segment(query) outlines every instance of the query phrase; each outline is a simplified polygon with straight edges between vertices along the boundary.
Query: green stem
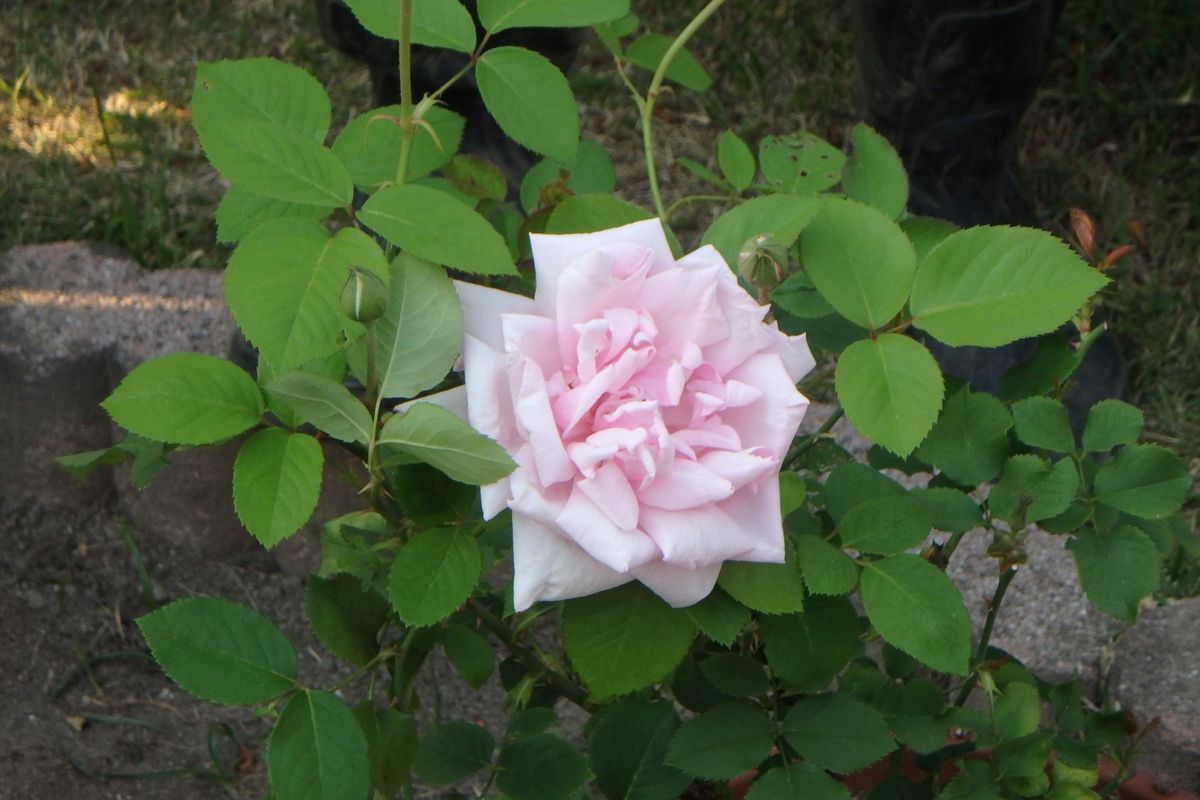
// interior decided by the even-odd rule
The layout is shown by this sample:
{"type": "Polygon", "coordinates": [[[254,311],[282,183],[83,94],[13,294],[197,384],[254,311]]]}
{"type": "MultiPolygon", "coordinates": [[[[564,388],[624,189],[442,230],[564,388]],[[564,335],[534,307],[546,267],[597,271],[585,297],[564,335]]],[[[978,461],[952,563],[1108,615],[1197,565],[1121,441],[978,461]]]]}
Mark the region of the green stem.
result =
{"type": "Polygon", "coordinates": [[[785,470],[791,469],[803,454],[816,445],[820,438],[829,432],[845,413],[843,408],[838,407],[825,421],[822,425],[801,444],[790,451],[781,468],[785,470]]]}
{"type": "Polygon", "coordinates": [[[1011,565],[1001,575],[991,600],[974,659],[972,665],[972,673],[955,698],[954,705],[960,707],[964,704],[978,681],[978,669],[984,660],[997,615],[1004,596],[1017,571],[1017,567],[1011,565]]]}
{"type": "Polygon", "coordinates": [[[664,221],[668,221],[681,208],[686,205],[696,202],[708,201],[717,202],[728,201],[732,199],[729,195],[701,194],[682,197],[666,209],[664,221]]]}
{"type": "Polygon", "coordinates": [[[472,598],[469,602],[470,608],[483,625],[505,645],[509,651],[535,673],[545,678],[554,690],[567,699],[584,709],[590,711],[594,710],[594,706],[587,700],[588,692],[551,667],[533,650],[520,643],[506,624],[476,599],[472,598]]]}
{"type": "Polygon", "coordinates": [[[400,125],[402,134],[400,154],[395,184],[404,185],[410,163],[415,130],[413,119],[413,111],[411,69],[411,22],[412,0],[399,0],[401,8],[399,38],[399,72],[401,99],[401,115],[400,125]]]}
{"type": "Polygon", "coordinates": [[[646,165],[651,192],[658,216],[665,222],[669,217],[663,203],[658,182],[653,151],[652,118],[654,107],[668,68],[693,34],[724,4],[725,0],[710,0],[679,34],[667,49],[651,80],[644,102],[641,106],[641,118],[646,165]]]}

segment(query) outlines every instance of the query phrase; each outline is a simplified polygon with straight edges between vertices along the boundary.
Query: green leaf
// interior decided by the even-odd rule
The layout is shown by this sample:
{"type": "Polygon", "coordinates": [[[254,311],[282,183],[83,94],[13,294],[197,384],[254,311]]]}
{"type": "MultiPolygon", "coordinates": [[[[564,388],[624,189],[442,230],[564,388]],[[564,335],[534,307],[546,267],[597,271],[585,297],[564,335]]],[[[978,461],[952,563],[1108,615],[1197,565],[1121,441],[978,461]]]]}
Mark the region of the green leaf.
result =
{"type": "Polygon", "coordinates": [[[503,131],[517,143],[564,163],[575,163],[580,135],[578,112],[574,95],[566,79],[556,66],[542,55],[521,47],[503,46],[486,50],[477,63],[475,73],[482,99],[489,112],[503,131]]]}
{"type": "Polygon", "coordinates": [[[589,775],[585,759],[571,744],[554,735],[542,733],[513,740],[503,745],[497,762],[496,785],[506,796],[516,800],[566,800],[582,787],[589,775]]]}
{"type": "Polygon", "coordinates": [[[377,243],[358,229],[346,228],[333,237],[317,222],[284,219],[266,222],[243,240],[232,255],[224,276],[225,294],[231,310],[243,332],[277,372],[285,372],[304,363],[338,352],[340,334],[344,333],[352,339],[362,335],[364,328],[346,316],[340,305],[340,293],[352,265],[363,267],[387,281],[387,262],[377,243]]]}
{"type": "Polygon", "coordinates": [[[269,123],[282,130],[288,130],[317,143],[324,142],[330,124],[331,110],[329,98],[318,81],[302,68],[274,59],[261,57],[234,61],[202,62],[198,65],[190,109],[191,119],[206,150],[210,141],[221,136],[225,128],[232,124],[251,122],[269,123]]]}
{"type": "Polygon", "coordinates": [[[959,229],[956,225],[944,220],[930,217],[911,216],[899,222],[901,228],[909,238],[913,246],[917,259],[917,265],[922,264],[930,252],[947,237],[959,229]]]}
{"type": "Polygon", "coordinates": [[[936,670],[958,675],[967,675],[972,630],[970,621],[959,592],[942,571],[923,559],[907,554],[899,554],[865,564],[861,578],[861,596],[868,618],[885,641],[936,670]]]}
{"type": "Polygon", "coordinates": [[[726,181],[706,166],[695,160],[684,156],[678,156],[675,160],[676,165],[681,167],[694,176],[720,190],[726,191],[730,188],[726,181]]]}
{"type": "Polygon", "coordinates": [[[556,234],[582,233],[599,231],[621,226],[633,222],[652,218],[652,214],[638,206],[608,194],[582,194],[567,198],[556,206],[546,225],[546,233],[556,234]]]}
{"type": "Polygon", "coordinates": [[[1054,334],[1041,337],[1037,340],[1037,346],[1033,356],[1009,369],[1000,376],[996,392],[999,398],[1010,403],[1030,396],[1051,394],[1066,386],[1068,380],[1082,362],[1081,346],[1077,349],[1077,345],[1064,335],[1054,334]]]}
{"type": "Polygon", "coordinates": [[[155,659],[169,677],[186,691],[208,701],[229,705],[243,705],[266,702],[293,688],[298,674],[295,652],[285,635],[268,619],[257,612],[223,599],[197,597],[176,601],[138,619],[138,625],[155,659]]]}
{"type": "Polygon", "coordinates": [[[785,564],[727,561],[723,563],[718,580],[719,585],[734,599],[752,609],[767,614],[780,614],[801,611],[804,605],[804,588],[801,574],[794,552],[788,547],[785,564]]]}
{"type": "Polygon", "coordinates": [[[317,574],[323,577],[344,573],[352,575],[360,580],[364,586],[369,586],[379,591],[386,591],[386,573],[385,564],[374,545],[389,537],[389,527],[385,518],[374,512],[356,512],[335,518],[322,526],[320,534],[321,544],[321,564],[317,574]]]}
{"type": "Polygon", "coordinates": [[[130,432],[120,443],[107,448],[55,457],[54,461],[71,473],[75,478],[83,479],[99,466],[112,466],[133,459],[129,471],[129,479],[137,489],[142,489],[149,485],[159,470],[168,463],[164,456],[165,448],[163,443],[151,440],[130,432]]]}
{"type": "Polygon", "coordinates": [[[177,444],[210,444],[231,438],[258,424],[265,409],[262,393],[252,378],[235,365],[215,357],[191,353],[176,353],[144,362],[135,367],[101,405],[118,424],[132,432],[154,441],[177,444]]]}
{"type": "Polygon", "coordinates": [[[478,5],[479,20],[485,29],[492,34],[512,28],[551,27],[584,27],[620,19],[629,14],[629,0],[481,0],[478,5]]]}
{"type": "Polygon", "coordinates": [[[243,443],[238,452],[233,471],[233,500],[238,518],[251,534],[269,549],[293,534],[310,518],[316,507],[320,492],[324,460],[321,445],[308,434],[293,434],[279,428],[268,428],[259,431],[243,443]]]}
{"type": "Polygon", "coordinates": [[[601,699],[635,691],[663,678],[671,672],[684,656],[695,635],[695,627],[686,611],[672,608],[638,583],[631,583],[602,593],[565,602],[562,614],[561,634],[565,651],[573,666],[587,684],[595,698],[601,699]]]}
{"type": "Polygon", "coordinates": [[[857,700],[842,694],[823,694],[802,698],[788,713],[783,722],[783,734],[787,741],[808,763],[840,773],[850,773],[869,766],[897,747],[885,722],[876,710],[857,700]]]}
{"type": "Polygon", "coordinates": [[[852,199],[825,199],[818,216],[807,226],[801,239],[801,255],[805,270],[819,291],[839,313],[856,324],[869,328],[880,328],[890,321],[902,308],[907,298],[915,270],[915,254],[908,239],[893,221],[875,209],[852,199]]]}
{"type": "Polygon", "coordinates": [[[850,794],[846,787],[825,772],[807,764],[793,763],[772,768],[756,780],[745,796],[745,800],[794,800],[799,797],[805,800],[850,800],[850,794]]]}
{"type": "Polygon", "coordinates": [[[924,507],[904,496],[871,500],[852,509],[839,523],[838,530],[843,545],[866,553],[891,554],[915,547],[924,541],[932,527],[932,517],[924,507]]]}
{"type": "Polygon", "coordinates": [[[817,595],[844,595],[852,591],[858,582],[858,569],[853,560],[841,550],[818,536],[804,535],[797,539],[797,556],[804,580],[809,592],[817,595]]]}
{"type": "Polygon", "coordinates": [[[754,198],[738,204],[724,213],[708,228],[702,239],[702,244],[711,244],[717,249],[728,264],[735,265],[743,245],[751,238],[761,234],[769,234],[784,247],[790,246],[821,209],[821,203],[814,198],[785,194],[773,194],[754,198]]]}
{"type": "Polygon", "coordinates": [[[358,216],[361,221],[409,253],[425,260],[475,274],[516,274],[507,246],[502,236],[479,214],[441,191],[415,184],[382,188],[364,204],[358,216]]]}
{"type": "Polygon", "coordinates": [[[602,793],[610,800],[675,800],[690,782],[688,776],[662,763],[669,744],[680,724],[674,709],[669,703],[637,701],[610,706],[596,717],[588,739],[589,763],[602,793]]]}
{"type": "Polygon", "coordinates": [[[967,229],[951,234],[926,257],[913,282],[910,303],[915,325],[948,345],[1000,346],[1014,340],[1049,333],[1068,320],[1084,302],[1109,281],[1093,269],[1060,240],[1042,230],[989,226],[967,229]]]}
{"type": "Polygon", "coordinates": [[[806,132],[796,134],[766,137],[760,142],[758,155],[763,176],[769,182],[776,184],[781,192],[803,195],[816,194],[838,183],[846,160],[844,153],[819,137],[806,132]]]}
{"type": "Polygon", "coordinates": [[[905,489],[885,475],[868,466],[855,462],[840,465],[831,471],[825,483],[824,490],[826,508],[834,521],[840,522],[852,509],[875,498],[903,496],[905,489]]]}
{"type": "Polygon", "coordinates": [[[244,238],[265,222],[275,219],[298,219],[316,221],[328,216],[335,208],[286,202],[255,194],[239,187],[230,186],[222,197],[216,210],[217,238],[219,242],[237,242],[244,238]]]}
{"type": "Polygon", "coordinates": [[[481,554],[476,539],[460,530],[434,529],[417,534],[401,548],[393,562],[388,579],[389,599],[400,618],[410,626],[427,626],[440,622],[465,602],[474,589],[482,570],[481,554]]]}
{"type": "Polygon", "coordinates": [[[666,762],[692,776],[709,779],[731,779],[755,767],[767,757],[774,740],[774,731],[771,722],[761,710],[744,705],[730,703],[717,706],[695,718],[684,722],[675,735],[667,752],[666,762]]]}
{"type": "Polygon", "coordinates": [[[993,516],[1005,519],[1013,519],[1023,508],[1024,512],[1023,521],[1029,523],[1057,516],[1067,510],[1079,489],[1079,479],[1074,463],[1069,459],[1062,459],[1052,466],[1035,456],[1025,454],[1011,457],[1006,464],[1001,478],[993,487],[988,497],[988,505],[993,516]]]}
{"type": "Polygon", "coordinates": [[[1089,412],[1082,436],[1083,449],[1088,452],[1104,453],[1118,446],[1135,444],[1141,434],[1144,420],[1142,411],[1134,406],[1116,399],[1107,399],[1094,404],[1089,412]]]}
{"type": "Polygon", "coordinates": [[[375,592],[365,589],[361,581],[349,574],[344,573],[325,578],[311,574],[306,582],[305,607],[309,626],[317,637],[330,651],[347,662],[359,666],[367,665],[379,652],[378,636],[390,613],[387,602],[375,592]]]}
{"type": "Polygon", "coordinates": [[[461,154],[453,157],[442,169],[442,174],[458,190],[473,198],[503,201],[507,193],[507,179],[499,167],[478,155],[470,154],[461,154]]]}
{"type": "Polygon", "coordinates": [[[1140,601],[1159,589],[1161,578],[1161,557],[1153,542],[1142,532],[1130,525],[1123,525],[1113,530],[1101,531],[1087,527],[1067,543],[1074,558],[1082,587],[1094,605],[1102,611],[1131,623],[1135,621],[1140,601]]]}
{"type": "Polygon", "coordinates": [[[614,55],[620,55],[622,51],[620,39],[633,34],[638,29],[640,21],[637,15],[631,13],[611,21],[595,24],[593,28],[599,39],[614,55]]]}
{"type": "Polygon", "coordinates": [[[595,141],[584,140],[579,143],[578,155],[574,164],[567,164],[548,158],[542,159],[527,172],[522,181],[520,189],[521,206],[530,214],[540,206],[540,192],[546,185],[562,180],[562,172],[570,174],[565,186],[577,195],[590,194],[611,195],[615,188],[616,178],[615,168],[605,148],[595,141]]]}
{"type": "Polygon", "coordinates": [[[463,625],[454,624],[448,626],[442,633],[442,644],[447,658],[454,668],[472,688],[479,689],[486,683],[493,670],[494,654],[486,638],[474,630],[463,625]]]}
{"type": "Polygon", "coordinates": [[[860,340],[846,349],[837,362],[835,377],[836,391],[849,419],[864,435],[902,458],[911,453],[929,432],[937,418],[943,395],[943,379],[936,361],[923,345],[901,334],[885,334],[873,340],[860,340]]]}
{"type": "Polygon", "coordinates": [[[345,167],[328,148],[289,130],[268,123],[240,122],[230,124],[211,134],[205,144],[205,152],[215,168],[232,184],[255,194],[281,201],[326,208],[348,206],[353,198],[353,182],[345,167]]]}
{"type": "Polygon", "coordinates": [[[303,420],[340,441],[368,444],[373,426],[370,414],[360,401],[341,383],[321,375],[297,370],[271,381],[266,388],[269,395],[285,403],[299,414],[303,420]]]}
{"type": "Polygon", "coordinates": [[[985,523],[978,504],[962,491],[945,487],[936,487],[911,490],[907,496],[914,502],[924,507],[931,516],[933,527],[941,531],[956,532],[964,532],[980,527],[985,523]]]}
{"type": "MultiPolygon", "coordinates": [[[[401,116],[401,106],[390,105],[365,112],[354,117],[338,135],[332,146],[333,153],[343,162],[356,185],[372,190],[385,183],[396,182],[403,131],[395,121],[401,116]]],[[[422,118],[434,131],[418,125],[414,137],[407,175],[408,181],[424,177],[448,162],[457,151],[461,143],[465,122],[462,116],[435,105],[427,110],[422,118]]]]}
{"type": "MultiPolygon", "coordinates": [[[[475,26],[470,14],[458,0],[416,0],[412,5],[410,25],[411,43],[433,47],[446,48],[465,53],[474,52],[476,41],[475,26]]],[[[363,27],[372,33],[385,39],[398,40],[400,36],[400,3],[389,0],[345,0],[347,5],[363,27]]]]}
{"type": "Polygon", "coordinates": [[[402,788],[412,769],[418,746],[418,733],[415,721],[411,716],[389,708],[381,708],[367,700],[352,709],[367,742],[372,786],[386,797],[394,797],[402,788]]]}
{"type": "Polygon", "coordinates": [[[700,663],[700,669],[705,678],[720,691],[732,697],[752,698],[766,692],[768,688],[767,676],[761,664],[749,656],[733,652],[716,653],[700,663]]]}
{"type": "Polygon", "coordinates": [[[917,457],[935,466],[955,482],[972,487],[995,478],[1001,471],[1009,451],[1009,431],[1013,425],[1012,418],[1003,403],[990,394],[971,392],[969,385],[964,387],[947,399],[940,417],[926,439],[916,451],[917,457]]]}
{"type": "Polygon", "coordinates": [[[1057,453],[1071,453],[1075,451],[1075,437],[1071,427],[1066,407],[1059,401],[1048,397],[1031,397],[1012,404],[1012,411],[1017,437],[1027,445],[1057,453]]]}
{"type": "Polygon", "coordinates": [[[806,320],[825,317],[835,313],[835,309],[818,291],[807,274],[803,272],[794,272],[772,291],[771,299],[774,304],[788,313],[806,320]]]}
{"type": "Polygon", "coordinates": [[[735,132],[727,130],[722,133],[718,140],[718,162],[723,174],[737,192],[744,191],[753,182],[757,169],[755,158],[748,145],[735,132]]]}
{"type": "Polygon", "coordinates": [[[908,197],[908,179],[902,162],[894,147],[879,133],[864,123],[857,123],[851,132],[854,150],[843,171],[842,182],[846,196],[874,207],[891,219],[898,217],[905,209],[908,197]]]}
{"type": "Polygon", "coordinates": [[[456,481],[473,485],[484,485],[496,482],[511,473],[515,466],[508,454],[494,441],[475,431],[451,412],[429,403],[416,403],[403,412],[392,415],[384,425],[377,440],[380,444],[394,446],[443,472],[456,481]]]}
{"type": "Polygon", "coordinates": [[[759,622],[768,664],[773,672],[792,686],[803,692],[819,692],[852,660],[863,653],[863,644],[859,637],[859,617],[848,600],[838,597],[810,597],[802,614],[762,617],[759,622]]]}
{"type": "Polygon", "coordinates": [[[705,636],[726,647],[730,647],[750,618],[750,610],[730,597],[717,587],[710,594],[698,603],[686,608],[688,615],[705,636]]]}
{"type": "Polygon", "coordinates": [[[284,708],[276,723],[267,746],[267,766],[273,794],[279,800],[338,800],[366,797],[370,789],[370,766],[366,739],[354,715],[344,703],[332,694],[306,689],[292,697],[284,708]]]}
{"type": "MultiPolygon", "coordinates": [[[[443,269],[402,253],[392,263],[389,302],[384,316],[375,322],[376,360],[383,397],[412,397],[442,381],[452,368],[460,350],[463,326],[461,307],[452,282],[443,269]]],[[[349,350],[353,372],[362,380],[366,381],[368,340],[364,337],[349,350]]]]}
{"type": "MultiPolygon", "coordinates": [[[[647,33],[630,43],[626,49],[625,59],[635,65],[655,73],[674,40],[670,37],[661,34],[647,33]]],[[[694,91],[706,92],[712,86],[712,78],[693,54],[685,48],[678,51],[666,71],[666,77],[694,91]]]]}
{"type": "Polygon", "coordinates": [[[510,715],[505,735],[508,740],[534,735],[542,733],[558,722],[558,717],[553,708],[541,706],[530,706],[510,715]]]}
{"type": "Polygon", "coordinates": [[[1094,487],[1097,500],[1101,503],[1137,517],[1149,519],[1162,519],[1177,511],[1182,505],[1192,487],[1192,480],[1187,468],[1180,458],[1161,446],[1149,444],[1126,446],[1111,460],[1102,465],[1096,475],[1094,487]]]}
{"type": "Polygon", "coordinates": [[[484,727],[463,722],[451,722],[434,727],[421,738],[414,769],[427,784],[442,785],[457,782],[476,772],[490,762],[495,745],[494,739],[484,727]]]}
{"type": "Polygon", "coordinates": [[[1026,683],[1011,682],[995,701],[992,711],[993,726],[1000,739],[1014,739],[1037,731],[1041,718],[1040,700],[1037,688],[1026,683]]]}

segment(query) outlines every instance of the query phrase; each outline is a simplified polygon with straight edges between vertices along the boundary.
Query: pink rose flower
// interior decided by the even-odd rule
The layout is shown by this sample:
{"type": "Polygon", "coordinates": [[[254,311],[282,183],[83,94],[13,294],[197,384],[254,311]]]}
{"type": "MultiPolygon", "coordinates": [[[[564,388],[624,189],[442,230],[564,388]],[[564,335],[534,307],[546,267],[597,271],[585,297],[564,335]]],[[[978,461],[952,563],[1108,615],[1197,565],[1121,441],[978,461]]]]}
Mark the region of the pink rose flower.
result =
{"type": "Polygon", "coordinates": [[[789,337],[762,321],[767,311],[744,291],[718,252],[709,245],[675,261],[658,219],[589,234],[531,236],[537,284],[534,299],[458,282],[466,329],[463,350],[468,421],[498,441],[519,465],[509,478],[482,489],[483,512],[488,519],[507,507],[513,510],[514,606],[522,611],[536,602],[585,596],[637,579],[676,608],[694,604],[710,594],[724,560],[783,562],[784,554],[777,472],[809,403],[794,384],[815,365],[804,337],[789,337]]]}

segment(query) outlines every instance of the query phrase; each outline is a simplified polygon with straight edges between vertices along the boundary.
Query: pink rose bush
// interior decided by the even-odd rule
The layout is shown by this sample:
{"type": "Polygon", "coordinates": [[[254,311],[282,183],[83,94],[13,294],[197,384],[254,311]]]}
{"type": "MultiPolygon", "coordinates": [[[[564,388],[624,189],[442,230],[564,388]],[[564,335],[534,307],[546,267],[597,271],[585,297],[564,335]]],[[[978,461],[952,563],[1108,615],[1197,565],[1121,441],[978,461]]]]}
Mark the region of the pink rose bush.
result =
{"type": "Polygon", "coordinates": [[[777,473],[809,403],[794,384],[815,365],[804,336],[790,337],[763,321],[767,311],[744,291],[718,252],[708,245],[676,261],[657,219],[592,234],[532,236],[537,285],[534,299],[462,282],[457,284],[466,326],[463,351],[468,421],[500,443],[519,466],[507,479],[482,489],[483,511],[488,519],[507,507],[513,509],[514,605],[520,611],[538,601],[582,597],[637,579],[676,608],[694,604],[710,594],[724,560],[783,562],[784,552],[777,473]]]}

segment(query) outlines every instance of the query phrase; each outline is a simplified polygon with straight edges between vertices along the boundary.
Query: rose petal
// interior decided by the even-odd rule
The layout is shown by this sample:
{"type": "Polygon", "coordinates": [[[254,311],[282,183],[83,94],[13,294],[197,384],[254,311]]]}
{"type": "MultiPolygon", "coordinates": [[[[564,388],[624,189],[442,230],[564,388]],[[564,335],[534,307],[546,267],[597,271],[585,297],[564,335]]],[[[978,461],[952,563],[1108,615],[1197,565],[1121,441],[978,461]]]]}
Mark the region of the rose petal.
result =
{"type": "Polygon", "coordinates": [[[476,430],[495,439],[511,453],[521,444],[509,384],[509,378],[504,355],[481,340],[467,333],[463,341],[463,357],[466,374],[467,419],[476,430]]]}
{"type": "Polygon", "coordinates": [[[509,478],[505,478],[498,482],[480,487],[482,515],[484,520],[489,520],[508,507],[511,497],[510,492],[511,486],[509,478]]]}
{"type": "Polygon", "coordinates": [[[715,503],[698,508],[675,511],[669,511],[643,506],[639,518],[639,525],[654,541],[662,552],[664,562],[689,569],[716,564],[726,560],[739,558],[757,544],[739,525],[715,503]]]}
{"type": "Polygon", "coordinates": [[[523,364],[515,369],[520,381],[514,406],[517,421],[524,430],[526,439],[532,447],[533,459],[541,485],[546,486],[568,480],[575,474],[575,469],[566,452],[555,421],[544,378],[538,365],[531,359],[526,359],[523,364]]]}
{"type": "Polygon", "coordinates": [[[624,530],[634,530],[637,526],[639,507],[638,498],[621,469],[614,462],[608,462],[597,469],[592,477],[577,481],[575,486],[603,511],[613,524],[624,530]]]}
{"type": "Polygon", "coordinates": [[[577,484],[555,523],[577,544],[593,558],[610,568],[624,573],[637,566],[659,558],[661,554],[658,548],[650,538],[636,528],[626,529],[617,526],[601,508],[589,498],[577,484]]]}
{"type": "Polygon", "coordinates": [[[738,431],[744,448],[764,447],[777,453],[786,452],[808,407],[808,400],[796,390],[779,356],[774,353],[764,353],[750,357],[731,374],[730,378],[756,387],[764,393],[758,401],[742,407],[725,409],[720,415],[723,422],[738,431]]]}
{"type": "Polygon", "coordinates": [[[660,562],[652,562],[636,568],[631,572],[635,577],[673,607],[682,608],[696,604],[709,595],[716,583],[721,568],[719,564],[692,569],[688,569],[660,562]]]}
{"type": "Polygon", "coordinates": [[[672,264],[673,258],[660,221],[656,219],[650,219],[603,231],[583,234],[563,235],[532,234],[530,238],[531,250],[535,265],[537,290],[534,295],[539,311],[547,316],[552,316],[557,305],[558,278],[570,263],[586,253],[598,251],[613,243],[628,242],[639,244],[653,251],[656,268],[664,268],[672,264]]]}
{"type": "Polygon", "coordinates": [[[544,375],[552,375],[561,369],[555,338],[556,327],[554,321],[542,316],[526,314],[503,314],[500,319],[504,342],[502,350],[506,353],[535,361],[544,375]]]}
{"type": "Polygon", "coordinates": [[[756,451],[752,450],[731,451],[725,450],[711,450],[700,456],[699,463],[716,475],[728,481],[736,492],[741,489],[778,469],[780,459],[769,451],[763,450],[756,451]]]}
{"type": "Polygon", "coordinates": [[[534,301],[524,296],[457,280],[453,282],[462,308],[465,333],[479,339],[495,349],[503,351],[503,339],[500,316],[508,313],[527,314],[536,313],[534,301]]]}
{"type": "Polygon", "coordinates": [[[514,563],[513,596],[515,611],[523,611],[539,600],[559,600],[590,595],[624,584],[633,579],[631,575],[619,573],[596,561],[578,546],[534,519],[515,513],[513,519],[513,559],[514,563]]]}
{"type": "Polygon", "coordinates": [[[737,492],[729,499],[719,504],[719,508],[741,531],[740,538],[750,548],[738,556],[736,560],[774,563],[782,563],[784,559],[784,548],[778,479],[772,478],[760,483],[757,493],[746,490],[737,492]]]}
{"type": "Polygon", "coordinates": [[[793,382],[798,382],[814,368],[816,363],[806,339],[806,334],[795,336],[789,336],[779,333],[774,351],[779,354],[793,382]]]}
{"type": "Polygon", "coordinates": [[[653,480],[638,491],[638,498],[643,505],[669,510],[691,509],[728,498],[732,495],[735,487],[726,479],[699,463],[675,457],[664,470],[658,472],[653,480]]]}

